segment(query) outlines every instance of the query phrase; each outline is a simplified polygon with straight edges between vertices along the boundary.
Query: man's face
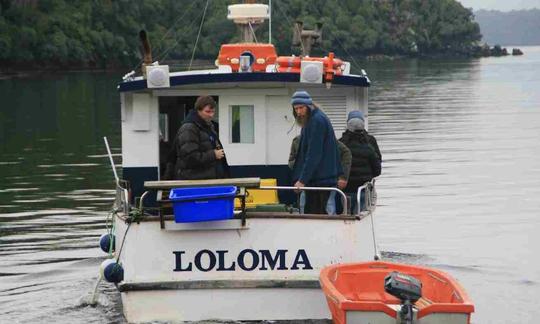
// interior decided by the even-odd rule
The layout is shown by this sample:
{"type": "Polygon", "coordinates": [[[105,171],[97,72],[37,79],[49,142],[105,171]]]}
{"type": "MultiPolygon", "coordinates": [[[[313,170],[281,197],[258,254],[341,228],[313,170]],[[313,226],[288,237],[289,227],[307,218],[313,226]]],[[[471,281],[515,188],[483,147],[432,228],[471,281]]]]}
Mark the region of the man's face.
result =
{"type": "Polygon", "coordinates": [[[210,105],[206,105],[204,108],[199,111],[198,112],[199,116],[204,120],[207,122],[210,122],[214,116],[215,112],[215,109],[210,105]]]}
{"type": "Polygon", "coordinates": [[[300,104],[296,105],[294,105],[293,108],[296,114],[298,120],[304,120],[307,118],[309,109],[306,105],[300,104]]]}

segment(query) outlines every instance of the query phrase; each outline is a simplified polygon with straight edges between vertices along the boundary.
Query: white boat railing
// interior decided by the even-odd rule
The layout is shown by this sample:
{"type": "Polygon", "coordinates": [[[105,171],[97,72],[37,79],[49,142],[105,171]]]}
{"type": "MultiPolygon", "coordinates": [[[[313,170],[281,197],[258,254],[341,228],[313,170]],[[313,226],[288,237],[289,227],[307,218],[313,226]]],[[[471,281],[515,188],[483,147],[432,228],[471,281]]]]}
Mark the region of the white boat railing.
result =
{"type": "MultiPolygon", "coordinates": [[[[365,193],[364,197],[365,205],[365,209],[370,212],[372,211],[375,206],[374,191],[375,193],[375,178],[370,181],[363,184],[362,186],[358,187],[356,196],[357,204],[357,210],[355,214],[358,215],[361,213],[361,194],[363,190],[365,193]]],[[[350,212],[353,213],[353,211],[350,212]]]]}
{"type": "MultiPolygon", "coordinates": [[[[356,212],[351,210],[351,214],[360,215],[362,211],[361,209],[362,191],[364,191],[365,211],[371,212],[375,206],[374,192],[375,184],[375,178],[369,182],[364,183],[362,186],[358,187],[356,197],[357,208],[356,212]]],[[[348,202],[346,194],[340,189],[333,187],[305,187],[283,186],[261,186],[257,189],[268,190],[284,190],[307,191],[331,191],[336,192],[341,196],[343,207],[342,215],[346,215],[348,212],[348,202]]],[[[129,193],[127,189],[123,187],[120,183],[122,180],[116,181],[116,191],[115,208],[120,211],[124,212],[124,214],[128,214],[131,206],[129,200],[129,193]]],[[[140,208],[143,209],[143,201],[148,192],[145,192],[140,199],[140,208]]]]}
{"type": "Polygon", "coordinates": [[[127,189],[123,187],[120,183],[121,180],[117,180],[119,181],[116,181],[116,189],[115,210],[122,211],[125,215],[129,214],[130,207],[129,198],[129,193],[127,189]]]}
{"type": "Polygon", "coordinates": [[[372,233],[373,244],[374,252],[374,260],[381,260],[381,255],[379,254],[376,239],[376,234],[374,222],[372,213],[376,205],[376,199],[375,182],[375,178],[370,181],[365,183],[357,189],[357,210],[356,215],[360,215],[362,212],[366,212],[370,217],[372,233]],[[365,193],[365,211],[361,211],[361,194],[363,190],[365,193]]]}
{"type": "Polygon", "coordinates": [[[347,197],[344,192],[337,188],[333,187],[305,187],[283,186],[260,186],[259,190],[260,189],[269,190],[285,190],[308,191],[331,191],[339,193],[341,196],[343,206],[343,210],[341,214],[342,215],[347,215],[348,210],[348,206],[347,197]]]}
{"type": "MultiPolygon", "coordinates": [[[[351,214],[354,215],[359,216],[363,211],[372,212],[375,206],[375,196],[374,192],[375,184],[375,179],[365,183],[357,189],[356,198],[357,208],[356,212],[351,210],[351,214]],[[365,210],[361,210],[362,191],[364,191],[365,210]]],[[[343,208],[341,215],[347,215],[349,205],[347,195],[340,189],[333,187],[305,187],[283,186],[261,186],[256,189],[267,190],[272,190],[317,191],[329,191],[338,193],[341,197],[343,208]]],[[[117,209],[122,211],[128,215],[131,207],[129,200],[129,191],[120,185],[121,179],[116,184],[116,197],[115,204],[117,209]]],[[[143,201],[149,192],[147,190],[140,198],[140,204],[139,208],[142,210],[143,206],[143,201]]]]}

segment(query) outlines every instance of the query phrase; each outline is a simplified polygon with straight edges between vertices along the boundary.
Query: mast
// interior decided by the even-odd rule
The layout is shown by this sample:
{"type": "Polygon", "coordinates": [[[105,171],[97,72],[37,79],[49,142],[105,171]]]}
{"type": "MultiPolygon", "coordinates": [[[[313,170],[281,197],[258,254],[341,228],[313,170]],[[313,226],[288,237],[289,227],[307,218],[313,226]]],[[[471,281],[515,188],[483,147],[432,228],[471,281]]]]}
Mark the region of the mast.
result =
{"type": "Polygon", "coordinates": [[[269,41],[268,41],[271,45],[272,41],[272,0],[269,0],[269,41]]]}

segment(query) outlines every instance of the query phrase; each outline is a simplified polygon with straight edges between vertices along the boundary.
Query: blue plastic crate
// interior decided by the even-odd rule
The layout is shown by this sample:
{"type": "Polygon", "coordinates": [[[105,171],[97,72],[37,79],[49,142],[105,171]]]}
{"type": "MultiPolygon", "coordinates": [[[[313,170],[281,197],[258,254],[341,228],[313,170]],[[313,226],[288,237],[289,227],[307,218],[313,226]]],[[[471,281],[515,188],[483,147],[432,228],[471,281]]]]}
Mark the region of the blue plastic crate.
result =
{"type": "Polygon", "coordinates": [[[222,186],[218,187],[205,187],[183,188],[175,188],[170,191],[169,198],[173,203],[174,216],[177,223],[190,222],[197,222],[229,219],[233,218],[234,200],[237,188],[234,186],[222,186]]]}

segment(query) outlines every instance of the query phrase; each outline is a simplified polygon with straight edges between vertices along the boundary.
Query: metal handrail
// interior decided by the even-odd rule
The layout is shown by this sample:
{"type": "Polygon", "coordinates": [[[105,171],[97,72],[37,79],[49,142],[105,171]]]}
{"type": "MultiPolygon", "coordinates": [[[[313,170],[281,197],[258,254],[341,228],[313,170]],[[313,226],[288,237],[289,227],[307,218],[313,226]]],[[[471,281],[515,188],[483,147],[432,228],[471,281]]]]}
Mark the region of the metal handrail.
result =
{"type": "Polygon", "coordinates": [[[129,203],[129,194],[128,190],[122,187],[119,180],[117,180],[116,183],[117,199],[118,197],[118,192],[120,189],[120,206],[125,214],[127,215],[129,212],[129,208],[130,204],[129,203]]]}
{"type": "Polygon", "coordinates": [[[340,194],[342,199],[343,209],[341,215],[347,215],[348,208],[347,199],[347,198],[344,192],[337,188],[333,187],[305,187],[283,186],[261,186],[257,189],[270,190],[287,190],[310,191],[332,191],[336,192],[340,194]]]}
{"type": "Polygon", "coordinates": [[[371,211],[373,201],[372,200],[372,190],[367,190],[369,187],[369,189],[374,188],[375,184],[375,178],[370,181],[365,183],[357,189],[357,193],[356,197],[357,201],[357,213],[355,214],[359,215],[361,211],[360,208],[361,204],[361,192],[364,191],[366,192],[365,197],[366,205],[366,209],[370,211],[371,211]]]}
{"type": "Polygon", "coordinates": [[[365,198],[366,202],[366,206],[367,212],[370,217],[371,223],[373,244],[374,250],[374,260],[380,260],[381,257],[378,251],[376,240],[375,225],[374,226],[373,213],[372,215],[373,209],[373,202],[372,197],[373,193],[373,189],[375,186],[375,178],[370,181],[365,183],[357,189],[357,215],[361,214],[360,203],[362,190],[366,191],[365,198]],[[369,188],[372,190],[367,190],[369,188]]]}
{"type": "Polygon", "coordinates": [[[143,203],[144,199],[149,193],[149,191],[146,191],[141,195],[139,203],[139,208],[141,211],[142,213],[143,207],[143,203]]]}
{"type": "MultiPolygon", "coordinates": [[[[356,208],[357,207],[356,215],[359,215],[361,211],[361,193],[362,191],[366,191],[367,193],[366,189],[370,183],[368,181],[361,186],[359,188],[358,186],[356,198],[357,202],[356,208]]],[[[366,205],[367,207],[367,204],[366,205]]],[[[351,212],[352,214],[352,211],[351,212]]]]}
{"type": "Polygon", "coordinates": [[[376,195],[373,195],[376,193],[375,186],[376,178],[373,178],[370,182],[370,188],[371,190],[369,192],[369,199],[368,204],[369,202],[369,208],[368,208],[371,212],[376,206],[376,201],[374,201],[374,197],[376,197],[376,195]]]}

